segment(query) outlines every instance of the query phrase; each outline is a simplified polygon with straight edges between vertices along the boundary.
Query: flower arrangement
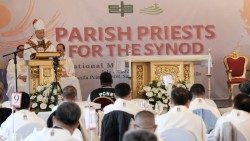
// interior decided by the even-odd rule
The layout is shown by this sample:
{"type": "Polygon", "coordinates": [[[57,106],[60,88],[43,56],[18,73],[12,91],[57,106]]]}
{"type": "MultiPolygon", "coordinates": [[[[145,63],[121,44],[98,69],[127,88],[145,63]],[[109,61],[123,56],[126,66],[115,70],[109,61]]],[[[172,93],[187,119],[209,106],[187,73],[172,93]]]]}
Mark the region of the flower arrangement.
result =
{"type": "Polygon", "coordinates": [[[52,86],[51,84],[47,84],[49,85],[39,86],[37,87],[35,93],[31,93],[30,96],[31,101],[32,105],[31,106],[31,110],[35,111],[37,113],[41,111],[51,111],[54,106],[55,106],[62,101],[61,93],[59,89],[56,89],[52,90],[52,86]]]}
{"type": "Polygon", "coordinates": [[[144,86],[139,92],[145,99],[149,100],[149,103],[154,106],[157,102],[160,102],[164,104],[169,108],[170,96],[170,94],[168,90],[169,90],[169,86],[172,86],[170,85],[165,86],[163,82],[156,80],[152,80],[154,81],[149,82],[149,84],[144,86]]]}
{"type": "Polygon", "coordinates": [[[188,90],[190,89],[187,87],[186,81],[182,80],[179,80],[172,86],[172,90],[173,89],[177,87],[182,87],[188,90]]]}

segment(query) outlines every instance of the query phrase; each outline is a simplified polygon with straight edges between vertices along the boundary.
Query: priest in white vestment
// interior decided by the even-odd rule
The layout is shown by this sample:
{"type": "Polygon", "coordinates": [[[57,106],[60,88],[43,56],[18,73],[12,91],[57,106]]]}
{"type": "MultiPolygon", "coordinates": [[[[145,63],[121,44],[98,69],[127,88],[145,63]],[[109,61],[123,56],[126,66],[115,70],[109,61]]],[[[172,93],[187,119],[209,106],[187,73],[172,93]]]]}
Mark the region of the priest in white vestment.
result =
{"type": "Polygon", "coordinates": [[[51,42],[46,38],[45,37],[45,26],[44,22],[40,19],[35,19],[33,22],[33,26],[35,30],[35,35],[32,36],[31,39],[28,40],[24,46],[25,49],[27,49],[27,50],[24,51],[24,60],[29,60],[34,58],[36,52],[56,52],[56,49],[51,42]],[[31,48],[29,49],[26,48],[31,48]]]}
{"type": "Polygon", "coordinates": [[[73,62],[71,58],[65,55],[65,46],[62,44],[58,44],[56,47],[57,52],[59,52],[61,56],[60,59],[61,60],[65,60],[65,65],[63,67],[62,76],[59,81],[60,85],[61,85],[62,89],[66,87],[67,86],[71,85],[75,87],[77,91],[77,101],[82,101],[82,97],[80,85],[78,78],[75,75],[75,71],[73,62]]]}
{"type": "Polygon", "coordinates": [[[198,83],[195,84],[193,84],[190,89],[190,93],[191,93],[193,98],[191,102],[190,101],[189,109],[193,111],[193,110],[200,109],[205,109],[211,111],[216,118],[222,117],[221,116],[221,115],[216,105],[216,104],[213,103],[215,102],[209,99],[204,99],[206,98],[205,89],[203,85],[198,83]]]}
{"type": "MultiPolygon", "coordinates": [[[[18,91],[23,91],[28,93],[28,86],[27,79],[28,69],[23,58],[23,51],[24,47],[23,45],[19,45],[17,48],[17,51],[21,51],[17,53],[17,77],[18,91]]],[[[6,94],[10,99],[11,94],[16,91],[16,87],[15,72],[15,68],[14,59],[11,59],[8,64],[7,69],[7,77],[8,89],[6,94]]]]}
{"type": "Polygon", "coordinates": [[[132,101],[131,102],[131,98],[130,94],[131,90],[130,86],[126,83],[120,83],[115,86],[115,95],[116,101],[112,104],[105,106],[103,110],[104,112],[104,114],[106,114],[113,111],[117,110],[126,112],[130,114],[135,115],[139,112],[143,110],[144,109],[138,106],[132,101]]]}
{"type": "Polygon", "coordinates": [[[40,127],[41,127],[41,129],[46,126],[44,120],[39,117],[33,112],[29,111],[30,105],[30,98],[28,93],[22,92],[22,94],[20,108],[16,108],[15,111],[15,113],[10,115],[1,125],[1,129],[0,130],[4,130],[6,133],[6,131],[10,133],[13,131],[13,126],[15,132],[22,127],[28,124],[33,123],[34,123],[40,127]],[[13,115],[14,117],[14,127],[13,124],[13,115]]]}
{"type": "Polygon", "coordinates": [[[168,129],[179,128],[183,129],[192,133],[195,137],[197,141],[206,141],[206,127],[201,117],[198,116],[191,112],[188,108],[190,101],[189,91],[181,87],[176,87],[171,93],[171,101],[174,106],[166,113],[157,117],[156,118],[156,125],[158,126],[156,132],[161,138],[164,138],[164,134],[168,129]]]}
{"type": "Polygon", "coordinates": [[[83,141],[82,135],[79,131],[78,133],[74,132],[77,130],[80,131],[76,128],[79,126],[79,120],[81,115],[81,111],[79,106],[76,104],[72,102],[65,102],[61,104],[60,105],[55,112],[52,119],[53,119],[53,127],[51,128],[45,128],[41,131],[35,132],[29,135],[24,141],[83,141]]]}
{"type": "Polygon", "coordinates": [[[239,94],[234,98],[233,103],[234,106],[232,111],[228,114],[224,115],[220,118],[217,121],[214,131],[212,131],[209,135],[209,140],[219,140],[219,139],[222,135],[221,136],[223,125],[223,123],[230,122],[245,138],[248,141],[250,140],[250,101],[250,97],[246,94],[239,94]]]}

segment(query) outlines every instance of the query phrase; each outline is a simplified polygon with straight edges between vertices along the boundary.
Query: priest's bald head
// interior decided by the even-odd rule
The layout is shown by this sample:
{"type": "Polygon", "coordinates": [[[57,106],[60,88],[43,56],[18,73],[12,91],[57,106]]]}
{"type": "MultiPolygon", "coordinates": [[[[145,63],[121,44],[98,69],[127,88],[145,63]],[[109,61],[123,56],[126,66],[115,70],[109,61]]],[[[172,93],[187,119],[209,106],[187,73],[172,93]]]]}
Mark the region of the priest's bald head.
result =
{"type": "Polygon", "coordinates": [[[53,120],[54,122],[54,126],[61,127],[70,131],[71,134],[73,134],[74,130],[78,127],[79,123],[80,115],[81,117],[81,112],[80,107],[76,104],[72,102],[63,102],[57,109],[54,114],[53,120]]]}
{"type": "Polygon", "coordinates": [[[155,123],[155,117],[153,113],[149,111],[143,110],[145,111],[141,111],[139,112],[135,115],[134,124],[134,128],[137,129],[147,130],[148,131],[154,133],[157,127],[157,125],[155,123]]]}

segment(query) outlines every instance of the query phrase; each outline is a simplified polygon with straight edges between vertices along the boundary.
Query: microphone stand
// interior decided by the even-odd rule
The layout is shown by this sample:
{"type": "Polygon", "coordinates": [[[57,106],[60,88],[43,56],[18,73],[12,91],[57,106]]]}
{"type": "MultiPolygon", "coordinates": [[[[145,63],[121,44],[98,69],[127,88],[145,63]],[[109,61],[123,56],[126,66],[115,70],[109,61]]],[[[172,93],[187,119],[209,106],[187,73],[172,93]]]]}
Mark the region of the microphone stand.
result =
{"type": "Polygon", "coordinates": [[[21,50],[17,50],[13,52],[3,55],[3,58],[9,56],[13,54],[14,56],[13,60],[14,59],[15,76],[15,83],[16,89],[15,89],[17,93],[18,91],[17,76],[17,53],[22,51],[27,50],[31,48],[37,47],[37,45],[35,46],[31,46],[25,49],[21,50]]]}

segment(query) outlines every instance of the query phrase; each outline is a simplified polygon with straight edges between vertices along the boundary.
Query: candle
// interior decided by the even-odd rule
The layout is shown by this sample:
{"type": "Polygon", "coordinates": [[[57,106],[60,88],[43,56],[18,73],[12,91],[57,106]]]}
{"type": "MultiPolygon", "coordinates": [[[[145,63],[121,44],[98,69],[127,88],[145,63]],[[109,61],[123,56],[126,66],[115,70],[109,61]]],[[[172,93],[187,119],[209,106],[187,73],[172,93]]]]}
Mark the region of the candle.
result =
{"type": "Polygon", "coordinates": [[[131,58],[129,58],[129,77],[131,77],[131,58]]]}
{"type": "Polygon", "coordinates": [[[210,69],[211,65],[211,56],[209,56],[208,63],[208,74],[212,73],[210,71],[211,67],[210,69]]]}

